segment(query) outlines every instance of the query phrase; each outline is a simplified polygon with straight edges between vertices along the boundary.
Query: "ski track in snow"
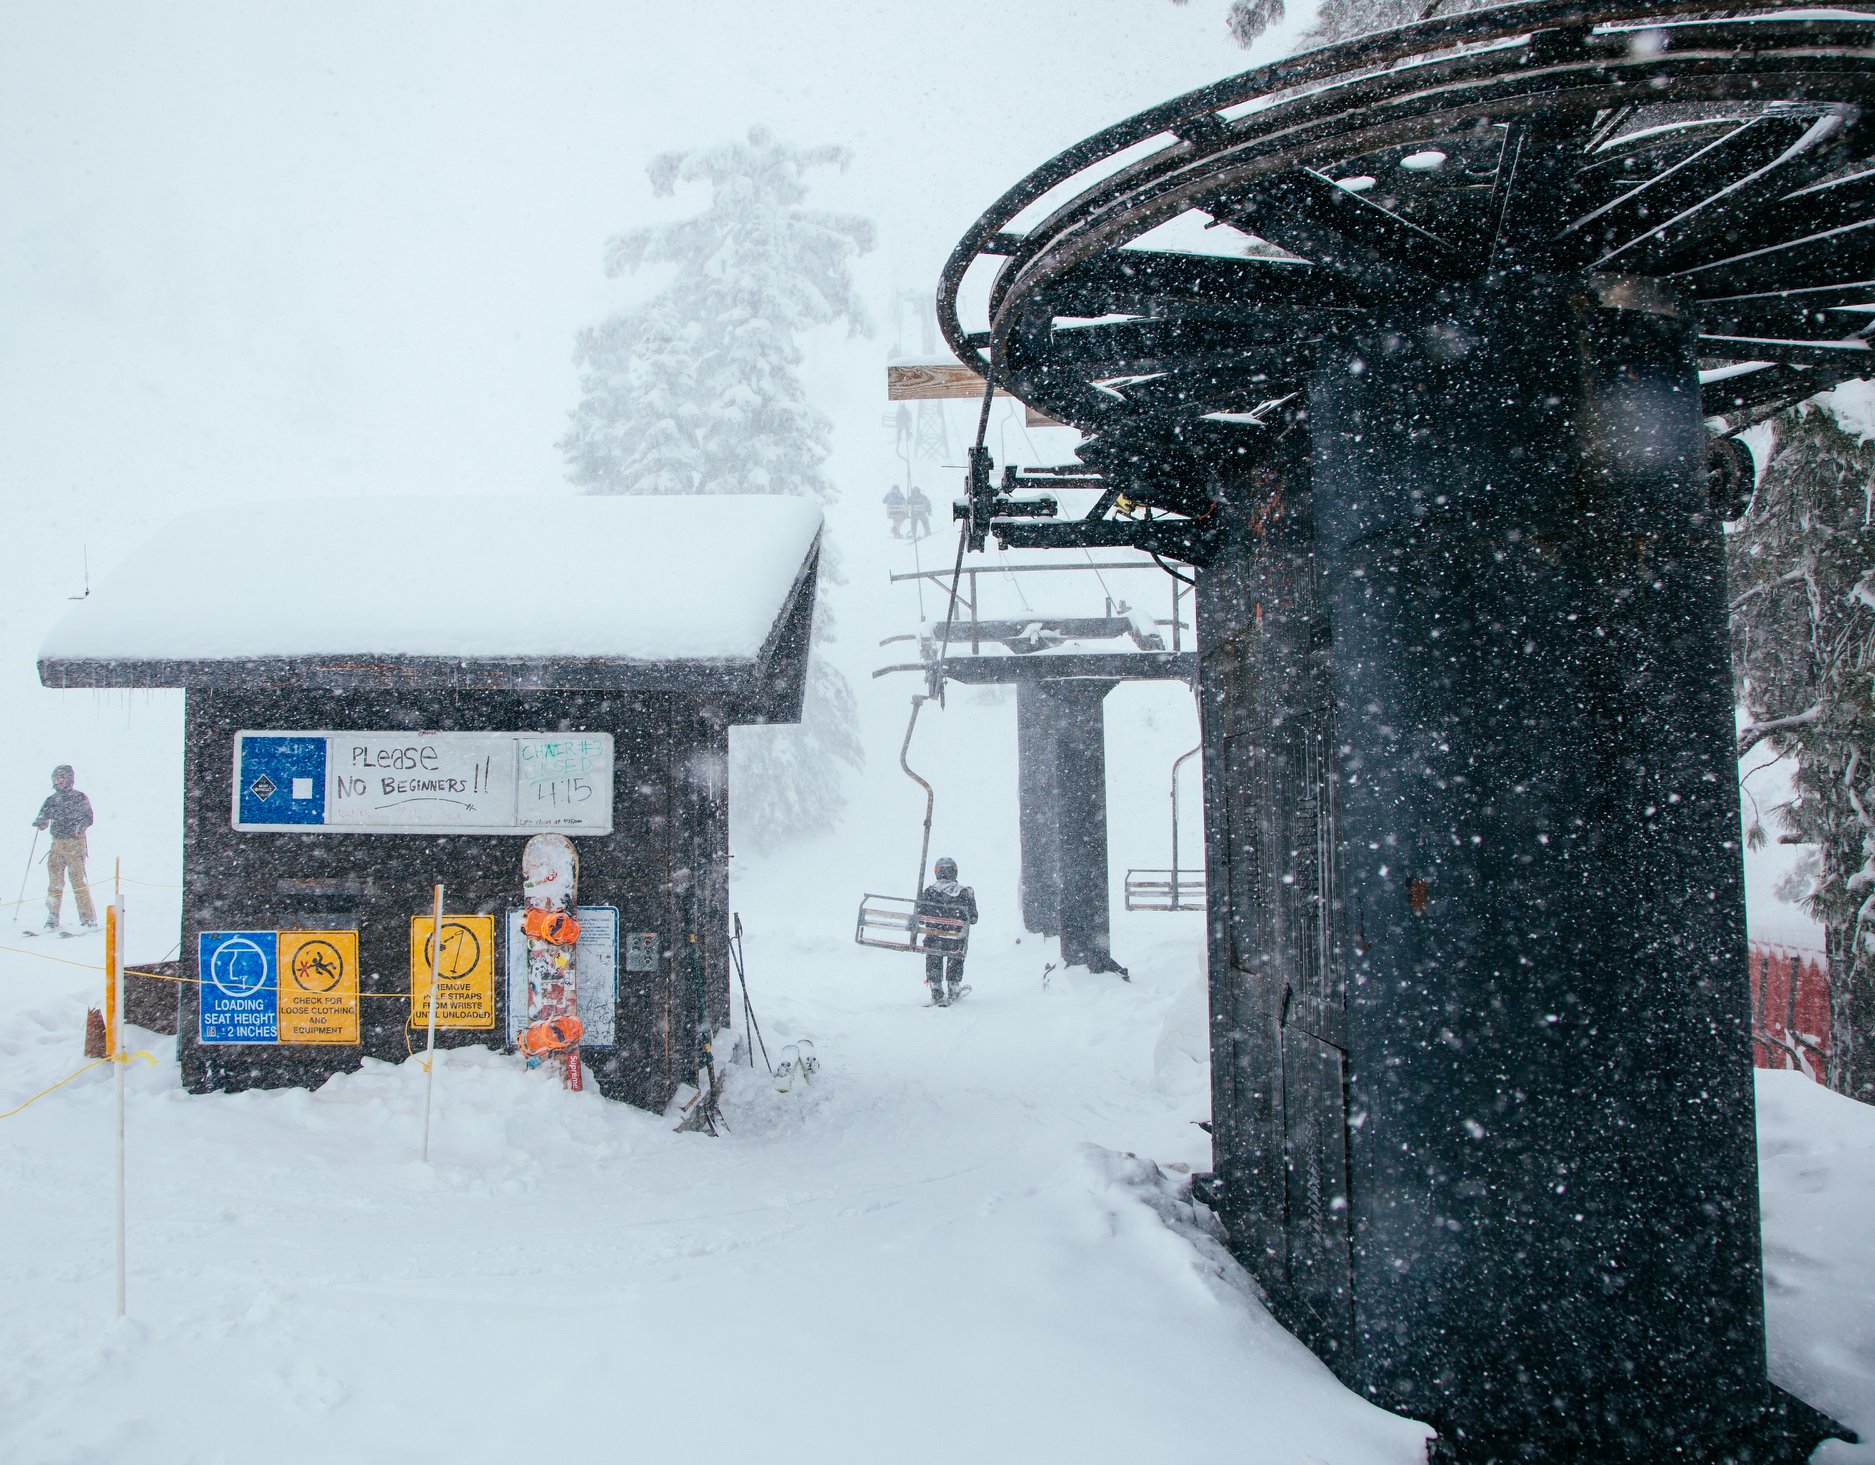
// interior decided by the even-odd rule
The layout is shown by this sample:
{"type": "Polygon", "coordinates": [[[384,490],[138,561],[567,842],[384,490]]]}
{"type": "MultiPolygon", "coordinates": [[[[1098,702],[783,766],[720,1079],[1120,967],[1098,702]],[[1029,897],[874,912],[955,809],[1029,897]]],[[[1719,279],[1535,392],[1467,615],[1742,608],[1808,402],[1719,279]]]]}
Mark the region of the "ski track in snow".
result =
{"type": "MultiPolygon", "coordinates": [[[[1141,1460],[1257,1442],[1262,1461],[1413,1462],[1424,1431],[1357,1400],[1267,1316],[1236,1266],[1153,1214],[1166,1186],[1147,1162],[1204,1164],[1205,1068],[1187,1051],[1200,951],[1198,922],[1182,917],[1150,945],[1133,941],[1135,982],[1057,971],[1044,991],[1039,947],[989,936],[972,952],[973,997],[955,1010],[925,1009],[917,960],[821,940],[750,941],[751,984],[770,1049],[812,1036],[824,1066],[812,1084],[779,1094],[759,1068],[735,1070],[723,1139],[673,1134],[662,1120],[523,1072],[514,1060],[477,1049],[450,1051],[437,1072],[433,1166],[417,1161],[421,1068],[373,1063],[318,1090],[193,1097],[178,1089],[170,1040],[132,1033],[159,1061],[129,1069],[131,1320],[110,1322],[110,1077],[98,1068],[1,1126],[0,1341],[0,1458],[10,1462],[511,1460],[551,1425],[557,1448],[715,1453],[778,1460],[1141,1460]]],[[[9,1106],[73,1068],[89,975],[8,956],[0,1047],[0,1106],[9,1106]]]]}

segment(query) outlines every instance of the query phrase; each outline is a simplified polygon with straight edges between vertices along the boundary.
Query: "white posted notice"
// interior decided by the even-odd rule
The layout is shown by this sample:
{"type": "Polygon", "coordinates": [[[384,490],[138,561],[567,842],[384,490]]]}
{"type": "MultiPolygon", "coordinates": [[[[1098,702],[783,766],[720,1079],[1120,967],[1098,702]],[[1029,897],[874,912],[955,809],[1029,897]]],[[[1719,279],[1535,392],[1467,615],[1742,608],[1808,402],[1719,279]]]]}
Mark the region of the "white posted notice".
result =
{"type": "Polygon", "coordinates": [[[613,738],[608,733],[241,731],[236,736],[233,826],[243,831],[512,834],[551,831],[572,834],[611,833],[613,812],[613,738]]]}

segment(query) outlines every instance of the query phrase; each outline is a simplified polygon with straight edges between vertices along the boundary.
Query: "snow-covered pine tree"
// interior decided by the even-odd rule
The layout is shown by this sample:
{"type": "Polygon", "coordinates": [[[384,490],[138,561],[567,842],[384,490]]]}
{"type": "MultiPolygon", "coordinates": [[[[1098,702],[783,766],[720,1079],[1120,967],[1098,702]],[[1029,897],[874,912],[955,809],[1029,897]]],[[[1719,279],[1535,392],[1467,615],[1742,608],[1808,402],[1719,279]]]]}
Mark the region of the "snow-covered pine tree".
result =
{"type": "MultiPolygon", "coordinates": [[[[1226,16],[1226,24],[1231,37],[1241,46],[1247,48],[1272,25],[1281,21],[1286,14],[1284,0],[1231,0],[1226,16]]],[[[1171,0],[1176,5],[1185,6],[1190,0],[1171,0]]]]}
{"type": "Polygon", "coordinates": [[[633,310],[619,312],[578,334],[575,356],[581,367],[582,401],[571,415],[573,424],[561,441],[573,480],[595,493],[697,493],[702,470],[693,400],[695,355],[687,325],[667,293],[660,293],[633,310]]]}
{"type": "MultiPolygon", "coordinates": [[[[613,278],[653,264],[675,267],[671,280],[647,300],[618,311],[577,337],[582,398],[560,443],[573,481],[593,493],[787,493],[831,502],[838,493],[825,471],[831,423],[810,404],[800,376],[799,332],[843,322],[853,334],[871,330],[852,276],[852,260],[873,245],[873,225],[861,217],[805,209],[808,171],[849,160],[840,147],[794,148],[757,126],[743,142],[660,155],[647,168],[655,191],[668,196],[687,183],[709,188],[709,202],[684,220],[629,229],[607,241],[606,270],[613,278]]],[[[758,847],[829,828],[844,802],[838,766],[862,764],[852,688],[821,652],[832,636],[832,619],[824,597],[817,608],[803,722],[799,727],[743,728],[732,734],[733,818],[758,847]]],[[[839,583],[837,558],[823,545],[822,582],[839,583]]]]}
{"type": "Polygon", "coordinates": [[[1426,0],[1323,0],[1308,34],[1306,44],[1323,45],[1413,23],[1428,15],[1447,16],[1478,8],[1490,0],[1449,0],[1435,5],[1426,0]]]}
{"type": "Polygon", "coordinates": [[[1749,720],[1740,737],[1740,756],[1763,743],[1795,761],[1795,796],[1771,814],[1787,840],[1813,845],[1817,854],[1806,903],[1825,931],[1832,997],[1827,1085],[1867,1102],[1875,1102],[1875,708],[1870,699],[1875,668],[1875,446],[1845,431],[1826,408],[1807,404],[1777,419],[1775,448],[1743,520],[1729,539],[1734,673],[1738,698],[1749,720]]]}
{"type": "MultiPolygon", "coordinates": [[[[1318,46],[1408,24],[1431,15],[1448,15],[1482,7],[1493,0],[1359,0],[1323,0],[1301,42],[1305,46],[1318,46]]],[[[1231,0],[1226,15],[1226,28],[1238,45],[1248,48],[1271,26],[1284,20],[1286,12],[1284,0],[1231,0]]],[[[1171,0],[1175,5],[1186,5],[1190,0],[1171,0]]]]}

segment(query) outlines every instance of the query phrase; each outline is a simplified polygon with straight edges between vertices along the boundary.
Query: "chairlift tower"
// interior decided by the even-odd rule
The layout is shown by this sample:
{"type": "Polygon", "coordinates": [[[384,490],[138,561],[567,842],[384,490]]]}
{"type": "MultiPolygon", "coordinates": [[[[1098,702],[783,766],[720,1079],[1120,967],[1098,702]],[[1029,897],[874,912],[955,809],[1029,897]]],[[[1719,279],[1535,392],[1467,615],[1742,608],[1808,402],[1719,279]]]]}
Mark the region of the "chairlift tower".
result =
{"type": "Polygon", "coordinates": [[[1196,570],[1206,799],[1216,1205],[1280,1315],[1361,1393],[1437,1426],[1449,1459],[1801,1460],[1832,1424],[1767,1383],[1742,882],[1721,521],[1740,512],[1753,480],[1738,431],[1869,368],[1868,309],[1875,299],[1875,14],[1542,0],[1441,18],[1301,55],[1174,99],[1092,137],[1013,186],[965,236],[944,271],[938,311],[949,344],[983,378],[1086,434],[1080,456],[1106,488],[1087,517],[1062,521],[1026,474],[996,479],[979,449],[963,514],[974,544],[1138,547],[1196,570]]]}
{"type": "MultiPolygon", "coordinates": [[[[1063,964],[1127,975],[1112,953],[1104,698],[1123,680],[1196,680],[1196,657],[1183,636],[1178,586],[1173,587],[1169,619],[1151,618],[1109,605],[1103,616],[1074,616],[1028,611],[1012,619],[984,616],[981,578],[1011,582],[1034,575],[1143,572],[1161,579],[1150,561],[1020,564],[962,571],[955,617],[920,634],[888,637],[881,645],[917,641],[920,659],[881,667],[873,676],[917,672],[934,698],[946,683],[1014,686],[1016,693],[1021,917],[1026,930],[1059,939],[1063,964]]],[[[877,927],[895,933],[893,914],[909,903],[888,897],[868,897],[885,903],[872,912],[863,904],[855,936],[864,944],[893,944],[872,939],[877,927]]],[[[932,570],[892,575],[893,582],[926,579],[948,589],[952,572],[932,570]]],[[[1128,872],[1127,908],[1177,909],[1176,878],[1167,905],[1137,906],[1135,874],[1128,872]]]]}

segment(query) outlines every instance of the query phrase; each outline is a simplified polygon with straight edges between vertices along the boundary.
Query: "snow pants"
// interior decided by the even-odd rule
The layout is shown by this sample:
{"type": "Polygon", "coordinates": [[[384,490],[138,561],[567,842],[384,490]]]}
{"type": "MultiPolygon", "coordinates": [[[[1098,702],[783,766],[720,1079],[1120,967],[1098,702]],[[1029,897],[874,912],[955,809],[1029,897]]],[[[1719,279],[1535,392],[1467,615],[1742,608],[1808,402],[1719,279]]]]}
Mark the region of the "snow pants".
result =
{"type": "Polygon", "coordinates": [[[947,981],[953,992],[962,985],[965,956],[961,951],[955,953],[926,951],[926,981],[936,991],[947,981]]]}
{"type": "Polygon", "coordinates": [[[86,841],[81,837],[53,839],[47,858],[48,876],[47,908],[49,921],[55,925],[59,921],[64,885],[69,875],[80,921],[88,925],[95,922],[95,911],[86,876],[86,841]]]}

